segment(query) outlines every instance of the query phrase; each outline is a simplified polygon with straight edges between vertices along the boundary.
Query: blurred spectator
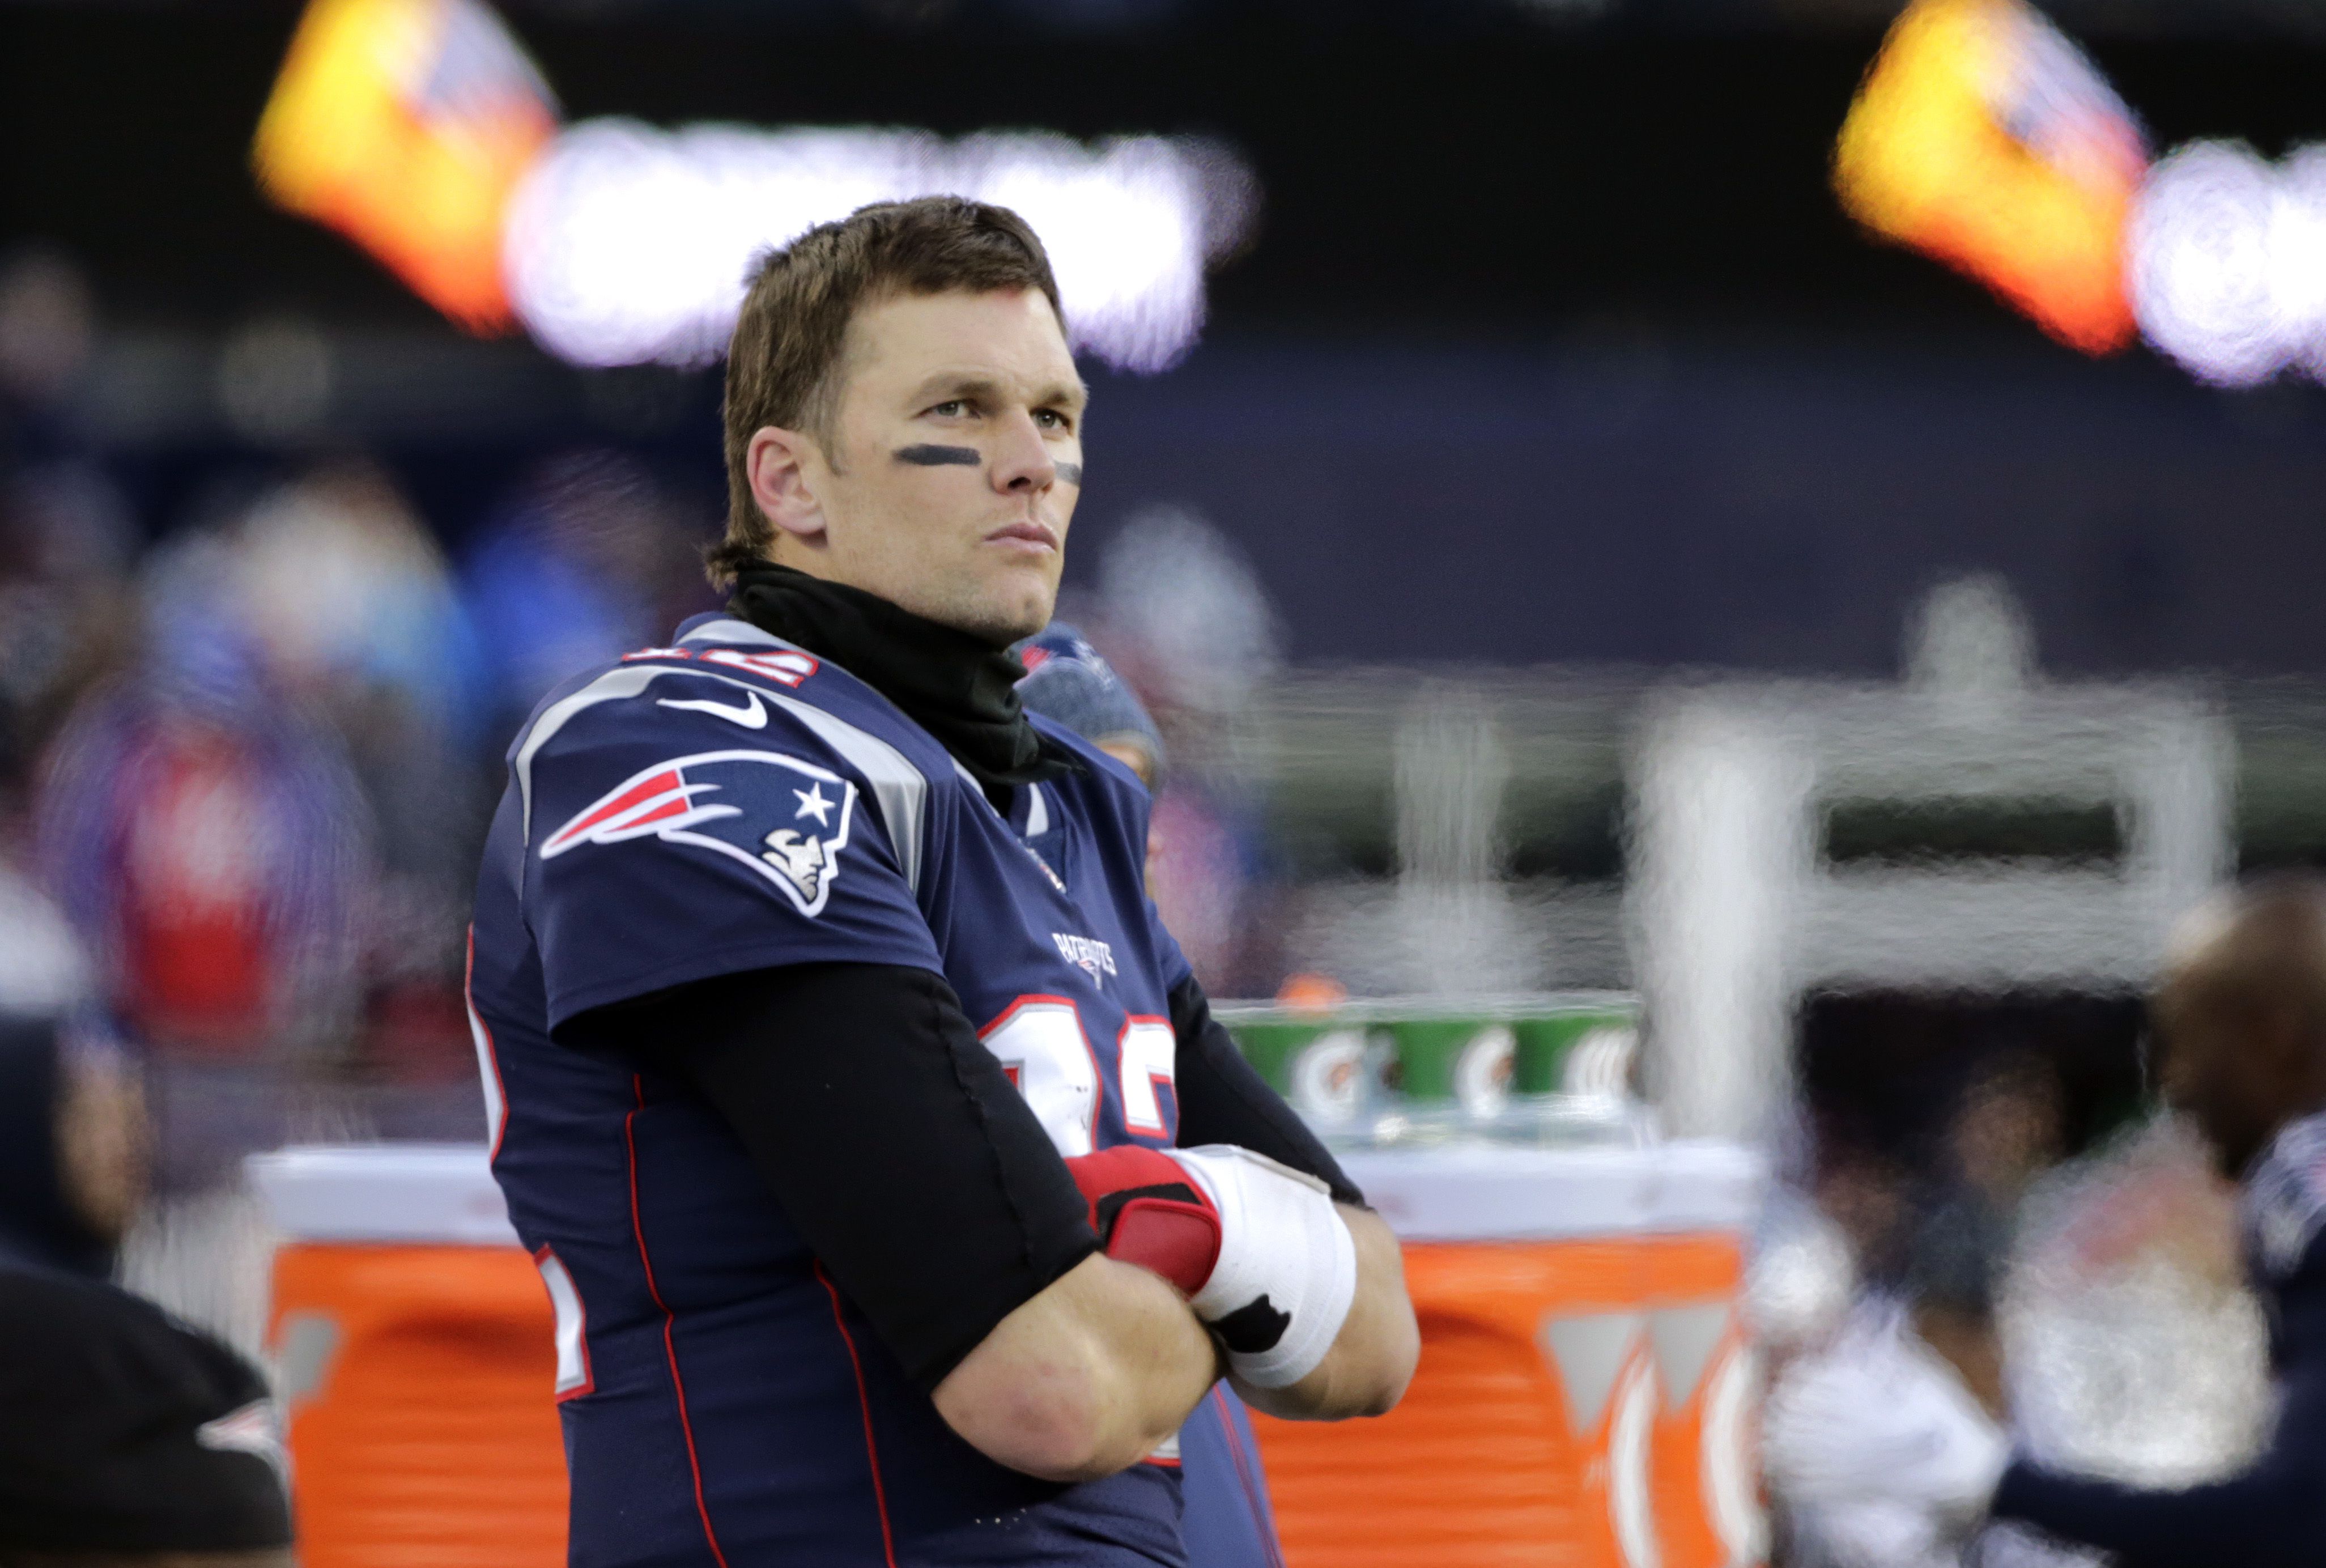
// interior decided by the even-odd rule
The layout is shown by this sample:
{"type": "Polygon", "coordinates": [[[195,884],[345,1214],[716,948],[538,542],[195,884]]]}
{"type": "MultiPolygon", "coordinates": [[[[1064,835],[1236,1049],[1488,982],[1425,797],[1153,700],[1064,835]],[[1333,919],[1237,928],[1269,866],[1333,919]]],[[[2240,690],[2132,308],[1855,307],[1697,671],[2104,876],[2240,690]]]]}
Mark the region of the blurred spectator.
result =
{"type": "Polygon", "coordinates": [[[263,654],[268,685],[330,722],[349,754],[374,827],[378,877],[363,890],[359,910],[362,976],[368,992],[360,1066],[371,1076],[448,1082],[474,1073],[460,997],[466,901],[489,804],[474,759],[484,723],[485,676],[476,641],[437,547],[384,474],[369,464],[344,462],[319,468],[265,497],[236,523],[230,538],[241,618],[263,654]]]}
{"type": "MultiPolygon", "coordinates": [[[[463,741],[476,729],[481,677],[475,643],[436,546],[383,472],[368,462],[343,462],[314,470],[260,499],[236,528],[237,588],[244,615],[277,679],[290,694],[359,710],[379,700],[396,705],[391,722],[441,740],[463,741]]],[[[357,727],[378,722],[363,713],[357,727]]]]}
{"type": "MultiPolygon", "coordinates": [[[[2101,1360],[2159,1362],[2126,1382],[2152,1383],[2175,1357],[2177,1330],[2199,1320],[2178,1291],[2144,1283],[2135,1297],[2150,1320],[2104,1346],[2088,1338],[2143,1257],[2200,1254],[2217,1274],[2232,1228],[2222,1203],[2189,1186],[2191,1162],[2156,1157],[2156,1140],[2144,1134],[2129,1150],[2096,1155],[2062,1194],[2067,1098],[2054,1061],[2034,1050],[2013,1049],[1988,1054],[1969,1066],[1916,1162],[1899,1159],[1861,1127],[1830,1143],[1816,1186],[1817,1206],[1854,1253],[1860,1286],[1844,1319],[1802,1343],[1772,1374],[1773,1400],[1806,1379],[1862,1383],[1869,1399],[1954,1381],[2030,1451],[2052,1454],[2101,1406],[2116,1440],[2135,1442],[2138,1421],[2099,1388],[2091,1370],[2101,1360]]],[[[1838,1568],[2091,1563],[2089,1555],[2059,1548],[2013,1525],[1990,1525],[1968,1542],[1949,1537],[1914,1507],[1869,1503],[1863,1507],[1784,1507],[1791,1562],[1838,1568]]],[[[2201,1400],[2210,1444],[2234,1422],[2219,1406],[2233,1390],[2215,1387],[2201,1400]]]]}
{"type": "MultiPolygon", "coordinates": [[[[1819,1257],[1820,1237],[1838,1237],[1847,1252],[1845,1302],[1797,1303],[1771,1378],[1773,1390],[1838,1379],[1865,1388],[1867,1397],[1927,1381],[1922,1367],[1935,1350],[1960,1369],[1976,1368],[1985,1387],[1999,1391],[1986,1232],[1977,1231],[1969,1248],[1947,1247],[1935,1258],[1921,1252],[1932,1213],[1949,1212],[1949,1201],[1931,1202],[1931,1191],[1952,1194],[1956,1181],[1949,1173],[1932,1182],[1864,1121],[1828,1113],[1819,1128],[1810,1189],[1815,1213],[1793,1213],[1781,1233],[1764,1237],[1761,1279],[1747,1290],[1755,1299],[1782,1295],[1789,1285],[1770,1276],[1776,1265],[1821,1265],[1828,1277],[1810,1283],[1831,1290],[1833,1265],[1819,1257]]],[[[1912,1509],[1876,1507],[1847,1509],[1803,1505],[1781,1490],[1775,1496],[1787,1560],[1806,1568],[1956,1568],[1957,1550],[1912,1509]]]]}
{"type": "Polygon", "coordinates": [[[33,245],[0,258],[0,461],[37,462],[55,456],[78,445],[72,408],[94,341],[95,301],[86,279],[69,257],[52,247],[33,245]]]}
{"type": "Polygon", "coordinates": [[[1273,671],[1280,657],[1275,614],[1256,573],[1239,550],[1215,527],[1191,511],[1155,506],[1135,514],[1103,553],[1099,571],[1100,592],[1109,624],[1137,655],[1133,667],[1136,685],[1163,706],[1221,716],[1238,712],[1273,671]]]}
{"type": "Polygon", "coordinates": [[[20,1568],[185,1563],[197,1552],[206,1568],[270,1568],[288,1564],[291,1536],[277,1413],[256,1369],[222,1346],[107,1282],[119,1243],[144,1188],[144,1114],[135,1078],[115,1055],[72,1046],[52,1019],[0,1019],[0,1335],[10,1349],[0,1359],[0,1561],[20,1568]]]}
{"type": "Polygon", "coordinates": [[[134,546],[134,527],[125,500],[100,471],[84,462],[57,462],[0,477],[0,812],[5,812],[50,735],[83,689],[120,663],[132,643],[131,620],[121,613],[122,585],[134,546]]]}
{"type": "Polygon", "coordinates": [[[164,551],[146,571],[146,645],[125,675],[92,692],[59,736],[40,787],[37,837],[44,873],[96,965],[98,1000],[128,1039],[151,1051],[158,1070],[163,1184],[174,1188],[215,1180],[224,1161],[281,1134],[263,1068],[342,1047],[349,1021],[356,901],[367,877],[369,829],[361,795],[340,746],[272,677],[249,630],[237,618],[233,557],[225,542],[205,534],[164,551]]]}
{"type": "Polygon", "coordinates": [[[1972,1393],[1998,1419],[2005,1413],[2005,1383],[1996,1310],[2001,1283],[2017,1231],[2021,1205],[2031,1187],[2064,1153],[2062,1095],[2052,1064],[2033,1053],[2011,1052],[1977,1063],[1961,1089],[1944,1134],[1939,1171],[1916,1218],[1907,1246],[1903,1286],[1921,1337],[1955,1367],[1972,1393]]]}
{"type": "Polygon", "coordinates": [[[1091,642],[1113,660],[1110,673],[1125,682],[1153,714],[1158,762],[1167,746],[1173,762],[1169,781],[1158,790],[1150,827],[1151,894],[1197,975],[1215,994],[1269,994],[1280,977],[1279,957],[1270,944],[1281,923],[1249,918],[1265,895],[1254,888],[1261,860],[1259,804],[1248,794],[1251,703],[1279,660],[1275,617],[1255,572],[1228,539],[1205,520],[1182,509],[1158,506],[1134,515],[1102,555],[1091,642]]]}
{"type": "Polygon", "coordinates": [[[1130,768],[1152,792],[1159,786],[1165,751],[1158,730],[1134,693],[1087,639],[1071,625],[1056,621],[1037,636],[1021,642],[1012,650],[1028,672],[1017,689],[1025,706],[1070,728],[1130,768]]]}
{"type": "Polygon", "coordinates": [[[707,607],[698,557],[689,550],[669,503],[643,467],[627,456],[605,451],[582,451],[550,459],[535,471],[469,553],[463,567],[463,587],[488,673],[489,741],[495,747],[520,723],[542,694],[574,670],[648,644],[684,614],[707,607]]]}
{"type": "Polygon", "coordinates": [[[117,1246],[144,1193],[146,1180],[144,1106],[135,1079],[116,1055],[100,1050],[70,1050],[54,1018],[0,1018],[0,1267],[37,1267],[103,1279],[111,1274],[117,1246]]]}

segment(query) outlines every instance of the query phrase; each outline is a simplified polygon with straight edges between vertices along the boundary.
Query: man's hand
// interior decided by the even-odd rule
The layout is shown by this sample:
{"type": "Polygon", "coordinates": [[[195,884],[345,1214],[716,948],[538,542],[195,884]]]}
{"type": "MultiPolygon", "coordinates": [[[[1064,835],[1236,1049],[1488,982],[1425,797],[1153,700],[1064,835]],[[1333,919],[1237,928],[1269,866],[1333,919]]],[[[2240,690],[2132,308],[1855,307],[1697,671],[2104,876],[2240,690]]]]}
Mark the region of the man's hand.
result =
{"type": "Polygon", "coordinates": [[[1284,1420],[1332,1420],[1385,1414],[1397,1405],[1415,1372],[1420,1345],[1417,1321],[1405,1287],[1400,1246],[1387,1225],[1374,1211],[1351,1205],[1336,1205],[1337,1215],[1354,1239],[1357,1279],[1351,1307],[1324,1359],[1302,1379],[1280,1388],[1261,1388],[1232,1377],[1238,1395],[1251,1406],[1284,1420]]]}
{"type": "Polygon", "coordinates": [[[1281,1415],[1320,1419],[1382,1413],[1393,1405],[1411,1375],[1419,1343],[1394,1238],[1377,1218],[1363,1209],[1334,1205],[1320,1181],[1242,1149],[1219,1145],[1169,1152],[1124,1146],[1068,1161],[1110,1256],[1151,1269],[1175,1283],[1221,1342],[1237,1390],[1257,1407],[1281,1415]]]}

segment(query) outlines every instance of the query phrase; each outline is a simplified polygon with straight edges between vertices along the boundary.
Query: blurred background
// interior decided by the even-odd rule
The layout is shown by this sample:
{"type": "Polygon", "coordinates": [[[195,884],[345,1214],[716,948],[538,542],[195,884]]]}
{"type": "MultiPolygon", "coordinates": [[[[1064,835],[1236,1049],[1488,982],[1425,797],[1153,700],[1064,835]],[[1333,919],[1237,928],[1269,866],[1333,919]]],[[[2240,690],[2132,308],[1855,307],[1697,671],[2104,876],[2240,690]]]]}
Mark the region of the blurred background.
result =
{"type": "MultiPolygon", "coordinates": [[[[549,685],[715,605],[698,565],[722,512],[716,355],[749,251],[882,195],[963,188],[1023,207],[1052,246],[1096,401],[1063,607],[1155,710],[1171,760],[1157,807],[1156,897],[1214,996],[1484,1014],[1577,991],[1638,998],[1614,1076],[1670,1137],[1727,1139],[1766,1153],[1780,1195],[1755,1226],[1772,1345],[1802,1333],[1849,1272],[1990,1315],[2010,1249],[2072,1231],[2082,1269],[2109,1191],[2181,1238],[2189,1311],[2238,1312],[2225,1207],[2166,1134],[2141,1130],[2143,1002],[2171,921],[2223,876],[2326,858],[2326,14],[2294,0],[2061,0],[2052,7],[1852,0],[5,0],[0,28],[0,1013],[63,1063],[60,1107],[91,1100],[86,1233],[126,1232],[122,1277],[255,1351],[265,1339],[267,1223],[239,1192],[240,1157],[292,1142],[475,1138],[482,1113],[461,991],[467,892],[510,734],[549,685]]],[[[2220,1394],[2220,1419],[2179,1449],[2064,1401],[2061,1448],[2176,1475],[2236,1457],[2257,1340],[2191,1330],[2247,1358],[2207,1365],[2164,1343],[2145,1366],[2220,1394]]],[[[2030,1333],[2097,1344],[2163,1299],[2072,1290],[2035,1270],[2030,1333]]]]}

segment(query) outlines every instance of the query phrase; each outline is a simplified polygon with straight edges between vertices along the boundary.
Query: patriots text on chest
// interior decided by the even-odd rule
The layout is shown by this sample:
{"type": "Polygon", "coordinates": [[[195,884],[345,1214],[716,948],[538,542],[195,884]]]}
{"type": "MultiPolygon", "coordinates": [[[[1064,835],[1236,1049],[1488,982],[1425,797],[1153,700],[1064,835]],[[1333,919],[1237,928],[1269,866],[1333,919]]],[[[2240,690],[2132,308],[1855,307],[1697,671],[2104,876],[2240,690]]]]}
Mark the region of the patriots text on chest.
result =
{"type": "Polygon", "coordinates": [[[1117,975],[1117,966],[1109,943],[1079,936],[1053,932],[1053,939],[1062,956],[1069,962],[1080,966],[1093,976],[1117,975]]]}

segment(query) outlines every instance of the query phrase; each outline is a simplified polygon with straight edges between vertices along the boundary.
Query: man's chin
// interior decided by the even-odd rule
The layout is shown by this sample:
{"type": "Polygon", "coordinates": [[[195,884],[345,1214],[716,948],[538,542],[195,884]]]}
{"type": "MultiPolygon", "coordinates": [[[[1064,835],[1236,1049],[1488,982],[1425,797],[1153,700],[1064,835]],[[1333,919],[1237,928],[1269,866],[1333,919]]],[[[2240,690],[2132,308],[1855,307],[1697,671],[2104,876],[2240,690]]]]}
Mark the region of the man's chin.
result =
{"type": "Polygon", "coordinates": [[[977,582],[965,574],[926,584],[939,591],[889,593],[880,595],[917,615],[1001,649],[1045,629],[1055,609],[1056,583],[1030,581],[977,582]]]}
{"type": "Polygon", "coordinates": [[[957,630],[1002,649],[1040,631],[1049,623],[1056,606],[1055,583],[1009,584],[959,605],[953,613],[941,618],[957,630]]]}

